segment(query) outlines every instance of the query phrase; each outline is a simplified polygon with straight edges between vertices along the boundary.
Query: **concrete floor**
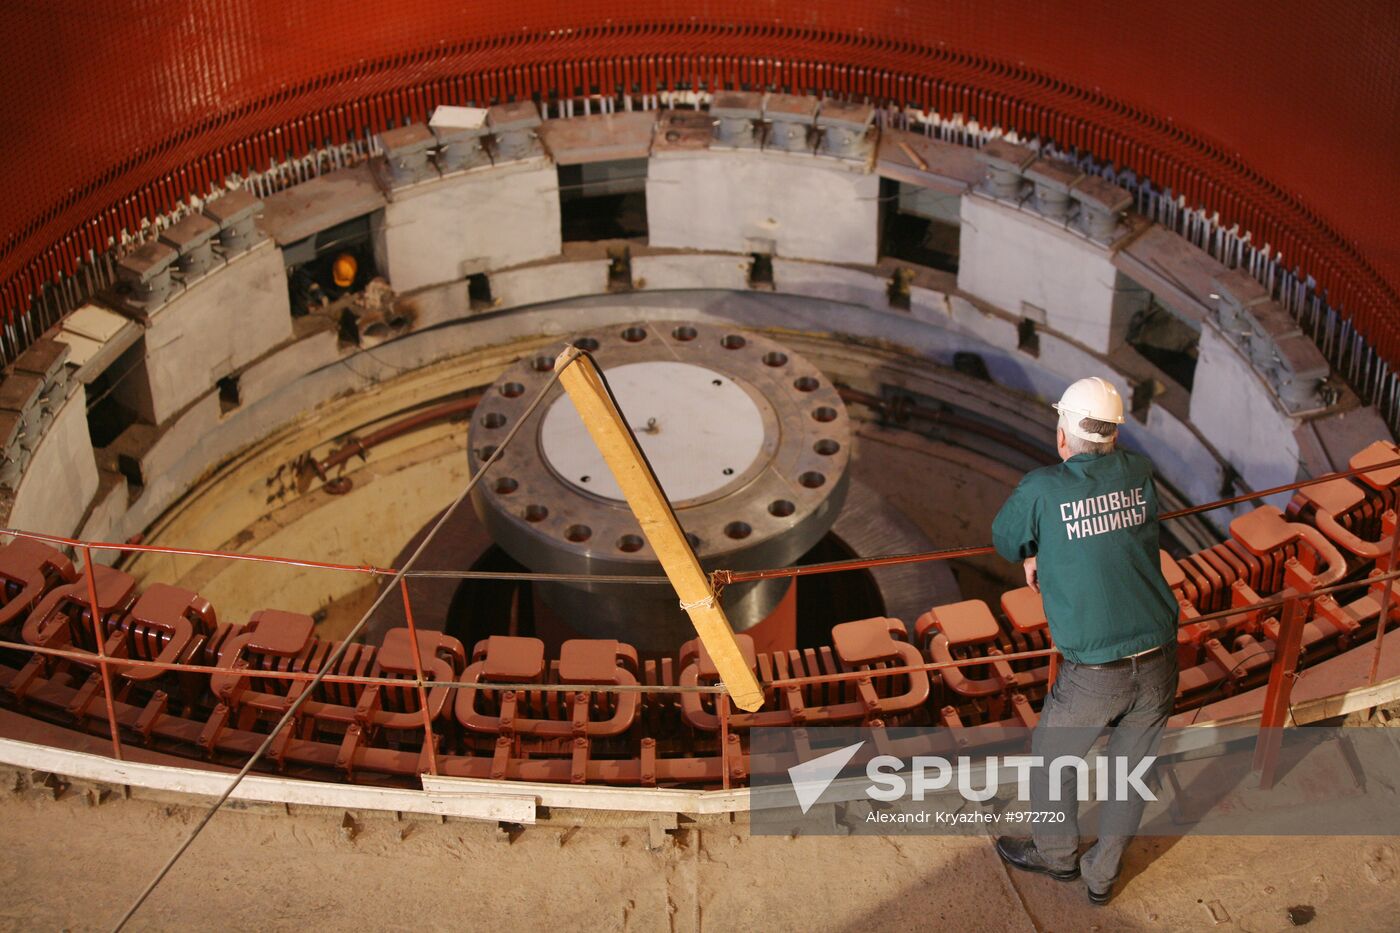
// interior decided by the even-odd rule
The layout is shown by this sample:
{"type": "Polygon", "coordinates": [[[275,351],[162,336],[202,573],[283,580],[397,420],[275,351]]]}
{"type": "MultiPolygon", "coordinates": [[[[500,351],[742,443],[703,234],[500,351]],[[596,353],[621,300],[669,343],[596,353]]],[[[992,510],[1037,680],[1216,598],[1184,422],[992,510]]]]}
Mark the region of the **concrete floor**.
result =
{"type": "MultiPolygon", "coordinates": [[[[925,929],[996,931],[1205,929],[1262,931],[1290,929],[1289,907],[1312,907],[1314,930],[1393,930],[1400,911],[1400,846],[1394,838],[1192,838],[1139,840],[1130,850],[1117,897],[1106,908],[1088,905],[1082,884],[1007,872],[985,839],[929,837],[754,837],[731,823],[690,824],[653,852],[646,830],[604,825],[530,827],[509,843],[493,825],[362,816],[353,839],[342,833],[340,812],[297,810],[294,814],[235,810],[220,813],[135,919],[130,929],[610,930],[669,931],[765,929],[847,931],[925,929]]],[[[141,799],[111,799],[93,808],[75,789],[56,801],[23,789],[0,795],[1,926],[7,929],[108,929],[191,828],[200,810],[141,799]]]]}

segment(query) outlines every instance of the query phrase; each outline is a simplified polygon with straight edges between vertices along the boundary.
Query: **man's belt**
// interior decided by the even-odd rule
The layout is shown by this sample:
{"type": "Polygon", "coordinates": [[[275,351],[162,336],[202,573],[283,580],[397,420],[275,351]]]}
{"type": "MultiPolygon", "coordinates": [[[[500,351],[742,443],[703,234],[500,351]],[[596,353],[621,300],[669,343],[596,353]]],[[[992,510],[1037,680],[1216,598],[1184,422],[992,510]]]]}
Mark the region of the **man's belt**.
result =
{"type": "Polygon", "coordinates": [[[1125,668],[1135,668],[1138,664],[1151,659],[1165,650],[1165,646],[1160,646],[1130,656],[1103,663],[1091,664],[1080,664],[1076,666],[1088,669],[1103,670],[1125,668]]]}

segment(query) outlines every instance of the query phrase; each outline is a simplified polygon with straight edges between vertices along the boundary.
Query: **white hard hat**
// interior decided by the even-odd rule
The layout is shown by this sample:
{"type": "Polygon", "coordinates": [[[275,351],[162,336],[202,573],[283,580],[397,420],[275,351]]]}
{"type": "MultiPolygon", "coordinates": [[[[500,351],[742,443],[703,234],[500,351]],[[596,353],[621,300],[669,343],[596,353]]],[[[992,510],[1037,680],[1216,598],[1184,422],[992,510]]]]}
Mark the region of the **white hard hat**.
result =
{"type": "Polygon", "coordinates": [[[1082,430],[1079,425],[1080,419],[1087,418],[1115,424],[1124,423],[1122,399],[1115,386],[1100,377],[1087,377],[1071,384],[1052,407],[1067,417],[1063,419],[1066,430],[1078,438],[1095,442],[1105,442],[1111,437],[1082,430]]]}

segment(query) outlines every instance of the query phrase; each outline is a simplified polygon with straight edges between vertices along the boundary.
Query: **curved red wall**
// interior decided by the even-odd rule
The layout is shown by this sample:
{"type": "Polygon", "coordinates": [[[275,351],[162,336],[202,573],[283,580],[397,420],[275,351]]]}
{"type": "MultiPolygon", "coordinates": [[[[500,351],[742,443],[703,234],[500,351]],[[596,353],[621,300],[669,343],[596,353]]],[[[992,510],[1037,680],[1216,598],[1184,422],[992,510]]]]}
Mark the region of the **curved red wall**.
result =
{"type": "Polygon", "coordinates": [[[120,231],[237,171],[427,113],[435,104],[549,92],[747,83],[902,101],[1046,137],[1125,166],[1238,223],[1315,277],[1385,358],[1400,361],[1400,246],[1390,228],[1400,206],[1400,4],[1381,2],[1226,4],[1212,2],[948,0],[924,3],[834,0],[674,0],[481,3],[411,0],[331,4],[306,0],[193,0],[185,3],[103,0],[0,5],[0,124],[5,154],[0,170],[0,282],[6,312],[23,307],[32,289],[120,231]]]}

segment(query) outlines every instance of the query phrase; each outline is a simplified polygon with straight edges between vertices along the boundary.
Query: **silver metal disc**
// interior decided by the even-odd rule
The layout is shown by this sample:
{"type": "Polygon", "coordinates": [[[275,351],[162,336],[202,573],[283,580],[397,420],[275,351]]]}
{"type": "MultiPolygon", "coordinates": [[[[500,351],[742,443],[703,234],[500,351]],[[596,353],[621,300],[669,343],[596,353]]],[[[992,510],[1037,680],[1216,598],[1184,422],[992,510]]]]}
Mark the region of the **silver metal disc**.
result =
{"type": "MultiPolygon", "coordinates": [[[[729,376],[703,366],[669,361],[631,363],[604,370],[614,396],[666,495],[675,504],[705,497],[732,483],[735,476],[746,474],[764,450],[765,430],[763,415],[749,394],[729,376]]],[[[569,396],[556,398],[543,419],[539,434],[540,448],[546,462],[563,481],[582,492],[621,502],[623,495],[596,445],[592,442],[569,396]]]]}

